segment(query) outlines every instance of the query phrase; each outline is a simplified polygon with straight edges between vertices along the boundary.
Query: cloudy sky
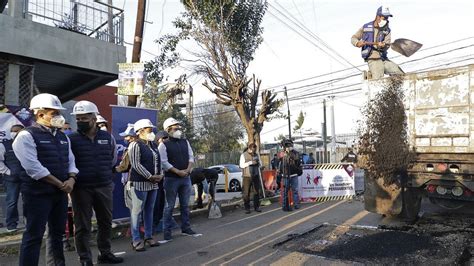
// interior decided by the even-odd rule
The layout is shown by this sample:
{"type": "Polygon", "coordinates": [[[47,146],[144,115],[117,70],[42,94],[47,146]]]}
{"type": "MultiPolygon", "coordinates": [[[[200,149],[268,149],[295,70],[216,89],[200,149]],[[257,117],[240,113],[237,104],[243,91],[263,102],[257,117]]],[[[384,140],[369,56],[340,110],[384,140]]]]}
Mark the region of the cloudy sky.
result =
{"type": "MultiPolygon", "coordinates": [[[[334,106],[335,110],[336,134],[355,132],[355,122],[360,118],[359,108],[364,102],[365,96],[356,90],[363,87],[361,71],[367,68],[360,57],[360,50],[350,45],[350,37],[365,23],[374,19],[377,8],[381,5],[388,5],[394,17],[390,19],[392,39],[405,38],[414,40],[424,45],[421,51],[409,58],[400,57],[396,52],[392,51],[388,55],[407,72],[418,71],[435,67],[439,68],[474,63],[474,31],[472,27],[474,12],[474,0],[457,0],[445,1],[437,0],[397,1],[351,1],[333,0],[329,1],[309,0],[269,0],[270,5],[263,21],[264,33],[264,41],[259,48],[247,74],[255,74],[262,82],[262,87],[274,89],[283,98],[283,86],[287,85],[293,122],[301,110],[307,114],[304,128],[320,131],[323,116],[322,102],[332,91],[335,96],[334,106]],[[339,80],[331,83],[326,82],[334,79],[339,80]]],[[[147,24],[145,29],[142,61],[150,60],[158,53],[159,48],[153,41],[163,34],[175,32],[171,23],[183,10],[179,0],[148,0],[147,24]]],[[[133,0],[114,0],[114,5],[125,9],[125,41],[132,44],[136,15],[137,2],[133,0]]],[[[262,134],[263,141],[272,141],[275,136],[287,133],[286,120],[275,120],[265,124],[262,134]]],[[[196,76],[189,79],[195,90],[195,103],[214,99],[213,95],[200,85],[205,80],[196,76]]],[[[127,44],[127,57],[130,62],[132,46],[127,44]]],[[[182,73],[185,69],[177,69],[171,72],[171,76],[182,73]]],[[[188,49],[192,50],[194,46],[188,44],[183,50],[188,49]]],[[[332,132],[328,124],[328,132],[332,132]]]]}

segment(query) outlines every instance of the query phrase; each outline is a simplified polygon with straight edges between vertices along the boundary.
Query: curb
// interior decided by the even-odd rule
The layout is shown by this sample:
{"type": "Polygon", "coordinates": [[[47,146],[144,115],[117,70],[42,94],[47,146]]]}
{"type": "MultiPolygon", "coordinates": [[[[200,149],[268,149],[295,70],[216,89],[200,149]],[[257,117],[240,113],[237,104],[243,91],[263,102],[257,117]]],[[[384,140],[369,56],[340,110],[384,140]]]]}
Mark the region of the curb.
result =
{"type": "MultiPolygon", "coordinates": [[[[21,240],[21,236],[20,239],[10,241],[6,241],[0,244],[0,256],[14,255],[18,255],[20,250],[21,240]]],[[[232,198],[234,199],[219,201],[218,203],[220,206],[222,213],[228,212],[237,209],[243,209],[243,200],[240,198],[232,198]]],[[[112,239],[118,239],[126,237],[128,229],[130,225],[128,220],[119,223],[115,223],[112,228],[112,239]]],[[[202,209],[194,210],[190,211],[190,218],[200,217],[203,216],[208,216],[208,211],[206,207],[202,209]]],[[[0,237],[13,237],[17,235],[19,236],[24,232],[22,230],[15,233],[4,233],[0,234],[0,237]]],[[[279,196],[267,197],[270,201],[270,202],[274,203],[279,201],[279,196]]],[[[176,219],[180,218],[179,208],[175,208],[175,214],[172,216],[176,219]]],[[[94,235],[93,233],[90,242],[91,246],[97,245],[95,243],[94,235]]],[[[46,241],[42,241],[42,249],[44,246],[46,241]]],[[[95,231],[93,227],[93,232],[95,231]]]]}

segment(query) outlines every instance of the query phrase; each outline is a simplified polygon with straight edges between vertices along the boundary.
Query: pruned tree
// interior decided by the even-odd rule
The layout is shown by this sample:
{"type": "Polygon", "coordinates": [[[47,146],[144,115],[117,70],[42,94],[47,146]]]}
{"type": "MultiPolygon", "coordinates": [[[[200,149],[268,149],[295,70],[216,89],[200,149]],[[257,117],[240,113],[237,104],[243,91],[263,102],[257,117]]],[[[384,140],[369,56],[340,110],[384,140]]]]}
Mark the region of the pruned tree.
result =
{"type": "MultiPolygon", "coordinates": [[[[276,98],[276,94],[268,90],[261,90],[261,81],[253,75],[249,77],[247,73],[248,66],[253,59],[256,50],[263,40],[262,36],[263,30],[261,25],[267,6],[267,2],[260,0],[181,0],[186,10],[174,23],[175,27],[180,30],[178,35],[180,39],[190,39],[195,41],[200,49],[191,53],[197,58],[192,65],[193,74],[203,75],[207,80],[202,84],[216,96],[218,103],[227,106],[232,106],[237,113],[247,134],[248,141],[255,143],[260,147],[260,133],[265,122],[272,118],[272,114],[277,114],[279,107],[283,104],[282,100],[276,98]]],[[[171,44],[175,44],[175,37],[169,37],[171,44]]]]}

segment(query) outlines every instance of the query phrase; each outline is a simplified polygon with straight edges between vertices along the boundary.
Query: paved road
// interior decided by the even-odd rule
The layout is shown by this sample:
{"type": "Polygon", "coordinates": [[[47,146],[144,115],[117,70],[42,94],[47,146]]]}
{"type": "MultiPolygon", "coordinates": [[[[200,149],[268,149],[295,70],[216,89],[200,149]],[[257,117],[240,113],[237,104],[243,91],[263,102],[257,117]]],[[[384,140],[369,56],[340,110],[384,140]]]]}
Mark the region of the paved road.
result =
{"type": "MultiPolygon", "coordinates": [[[[119,239],[113,241],[113,251],[125,258],[125,265],[266,265],[354,265],[350,262],[336,261],[301,253],[285,251],[273,248],[273,245],[287,238],[289,234],[301,233],[322,223],[371,226],[394,223],[394,220],[366,212],[363,207],[363,203],[359,201],[339,201],[335,202],[313,203],[303,204],[302,209],[291,212],[283,212],[276,203],[264,208],[262,213],[254,213],[247,215],[239,208],[226,212],[223,218],[215,220],[209,220],[204,217],[197,217],[192,220],[193,228],[204,236],[197,238],[179,235],[180,231],[175,231],[173,241],[154,248],[149,248],[144,252],[138,253],[131,250],[129,239],[119,239]]],[[[0,265],[17,265],[18,259],[14,257],[2,257],[0,265]]],[[[68,265],[78,265],[75,252],[66,253],[68,265]]],[[[426,203],[424,209],[429,211],[444,212],[426,203]]],[[[162,240],[162,234],[157,237],[162,240]]],[[[96,247],[93,254],[97,254],[96,247]]]]}
{"type": "MultiPolygon", "coordinates": [[[[131,250],[129,239],[113,240],[113,250],[125,258],[125,265],[199,265],[203,264],[212,265],[224,264],[233,265],[252,264],[261,265],[273,263],[277,265],[299,264],[306,262],[311,264],[319,259],[309,255],[296,254],[277,250],[272,248],[273,244],[286,238],[288,234],[301,232],[321,223],[377,225],[381,217],[363,211],[363,204],[355,201],[351,203],[344,201],[339,202],[311,203],[303,205],[302,209],[291,212],[283,212],[276,203],[264,208],[262,213],[253,212],[249,215],[244,214],[240,208],[227,212],[223,218],[215,220],[209,220],[204,217],[198,217],[192,220],[193,228],[204,235],[197,238],[179,235],[180,231],[175,231],[173,241],[154,248],[149,248],[144,252],[138,253],[131,250]]],[[[0,265],[16,265],[18,260],[16,257],[2,257],[0,265]]],[[[74,252],[66,253],[68,265],[77,265],[77,258],[74,252]]],[[[96,247],[93,254],[97,254],[96,247]]],[[[158,238],[163,239],[161,234],[158,238]]]]}

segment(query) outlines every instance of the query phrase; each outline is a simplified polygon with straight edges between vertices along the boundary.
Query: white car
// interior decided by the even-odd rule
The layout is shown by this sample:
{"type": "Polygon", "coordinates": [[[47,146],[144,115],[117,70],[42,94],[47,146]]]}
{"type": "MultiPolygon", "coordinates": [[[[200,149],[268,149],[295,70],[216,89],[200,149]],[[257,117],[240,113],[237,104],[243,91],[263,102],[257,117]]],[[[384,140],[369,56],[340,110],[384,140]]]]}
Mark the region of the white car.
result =
{"type": "Polygon", "coordinates": [[[218,180],[216,186],[216,190],[224,190],[225,188],[225,181],[224,168],[225,168],[229,171],[228,178],[228,188],[230,192],[236,192],[241,191],[242,185],[242,170],[238,165],[232,164],[223,164],[221,165],[217,165],[209,167],[207,168],[212,169],[219,171],[218,172],[218,180]]]}

